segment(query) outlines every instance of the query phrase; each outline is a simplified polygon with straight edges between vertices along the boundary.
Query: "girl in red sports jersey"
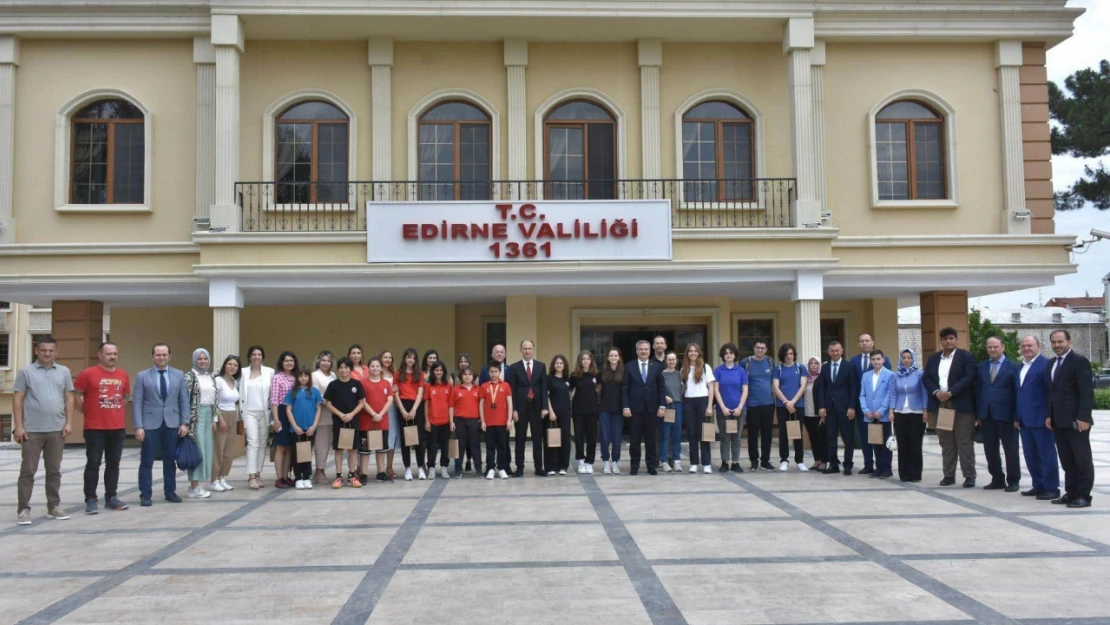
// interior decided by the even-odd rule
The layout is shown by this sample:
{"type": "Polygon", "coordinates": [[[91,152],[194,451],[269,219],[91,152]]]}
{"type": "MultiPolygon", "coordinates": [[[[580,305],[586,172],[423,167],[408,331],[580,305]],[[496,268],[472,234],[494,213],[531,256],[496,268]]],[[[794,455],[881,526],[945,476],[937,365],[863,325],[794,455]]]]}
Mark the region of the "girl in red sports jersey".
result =
{"type": "Polygon", "coordinates": [[[446,365],[442,362],[437,362],[431,367],[428,384],[425,389],[426,397],[426,411],[427,421],[424,429],[428,434],[427,439],[428,447],[427,464],[431,473],[435,475],[435,457],[438,450],[441,454],[440,477],[449,479],[448,462],[448,441],[454,428],[450,413],[450,402],[453,389],[449,383],[449,376],[446,365]]]}

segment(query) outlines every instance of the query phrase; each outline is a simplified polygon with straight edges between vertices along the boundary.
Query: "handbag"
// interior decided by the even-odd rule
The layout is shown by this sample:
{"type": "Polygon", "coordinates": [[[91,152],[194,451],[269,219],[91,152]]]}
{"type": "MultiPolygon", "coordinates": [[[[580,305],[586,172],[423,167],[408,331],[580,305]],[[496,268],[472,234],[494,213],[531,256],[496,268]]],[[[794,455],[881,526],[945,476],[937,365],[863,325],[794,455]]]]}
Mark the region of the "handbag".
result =
{"type": "Polygon", "coordinates": [[[175,457],[177,466],[180,471],[190,471],[199,467],[202,461],[200,453],[195,441],[189,435],[179,438],[176,448],[175,457]]]}

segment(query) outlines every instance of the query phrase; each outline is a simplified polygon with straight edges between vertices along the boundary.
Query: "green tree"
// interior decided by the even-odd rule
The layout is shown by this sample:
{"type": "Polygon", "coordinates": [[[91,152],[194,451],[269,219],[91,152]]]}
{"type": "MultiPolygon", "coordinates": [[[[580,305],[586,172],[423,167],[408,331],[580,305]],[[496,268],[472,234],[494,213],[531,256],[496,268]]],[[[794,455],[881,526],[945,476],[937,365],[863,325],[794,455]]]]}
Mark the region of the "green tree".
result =
{"type": "Polygon", "coordinates": [[[968,317],[969,327],[969,350],[975,357],[978,362],[989,358],[986,350],[986,340],[991,337],[999,337],[1003,342],[1006,357],[1012,360],[1018,360],[1020,343],[1016,332],[1006,332],[994,324],[988,319],[983,319],[980,310],[972,310],[968,317]]]}
{"type": "MultiPolygon", "coordinates": [[[[1052,82],[1048,82],[1050,117],[1060,125],[1051,129],[1052,153],[1084,158],[1096,158],[1110,154],[1110,62],[1102,60],[1097,68],[1081,69],[1065,79],[1063,90],[1052,82]]],[[[1101,210],[1110,209],[1110,172],[1100,160],[1096,167],[1085,166],[1085,176],[1072,184],[1069,189],[1055,194],[1056,210],[1071,210],[1080,208],[1088,202],[1101,210]]]]}

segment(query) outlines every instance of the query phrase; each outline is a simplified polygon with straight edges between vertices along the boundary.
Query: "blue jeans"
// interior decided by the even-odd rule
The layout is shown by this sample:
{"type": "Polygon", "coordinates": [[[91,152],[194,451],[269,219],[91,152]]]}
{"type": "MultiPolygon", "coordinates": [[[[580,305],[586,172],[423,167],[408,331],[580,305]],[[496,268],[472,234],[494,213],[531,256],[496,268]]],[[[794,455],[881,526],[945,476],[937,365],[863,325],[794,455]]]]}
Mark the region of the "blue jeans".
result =
{"type": "Polygon", "coordinates": [[[670,463],[681,459],[681,442],[683,407],[682,402],[675,402],[667,406],[675,410],[675,418],[674,423],[666,423],[661,421],[659,425],[660,435],[660,461],[670,463]]]}
{"type": "Polygon", "coordinates": [[[175,455],[178,438],[177,428],[168,427],[164,424],[156,429],[146,429],[141,449],[140,464],[138,476],[140,495],[141,499],[151,499],[152,493],[152,470],[155,459],[156,449],[161,448],[163,471],[163,486],[164,494],[168,497],[176,493],[176,468],[175,455]]]}
{"type": "Polygon", "coordinates": [[[600,412],[599,417],[599,436],[601,444],[601,460],[617,462],[620,458],[623,433],[623,416],[619,413],[600,412]]]}

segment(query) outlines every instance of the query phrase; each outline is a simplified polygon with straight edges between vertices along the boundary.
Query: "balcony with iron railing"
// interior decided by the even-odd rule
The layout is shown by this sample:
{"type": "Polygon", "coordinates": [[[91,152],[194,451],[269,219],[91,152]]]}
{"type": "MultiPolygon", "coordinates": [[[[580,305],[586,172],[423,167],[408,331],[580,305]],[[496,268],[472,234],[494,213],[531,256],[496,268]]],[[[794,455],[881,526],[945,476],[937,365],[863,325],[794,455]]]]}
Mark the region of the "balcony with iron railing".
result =
{"type": "Polygon", "coordinates": [[[794,228],[795,178],[761,178],[726,180],[684,180],[676,179],[581,181],[418,182],[414,181],[373,182],[236,182],[236,195],[241,213],[241,229],[245,232],[344,232],[365,231],[373,219],[373,203],[426,201],[443,203],[469,201],[514,202],[541,200],[582,201],[615,200],[665,200],[670,204],[672,229],[794,228]]]}

